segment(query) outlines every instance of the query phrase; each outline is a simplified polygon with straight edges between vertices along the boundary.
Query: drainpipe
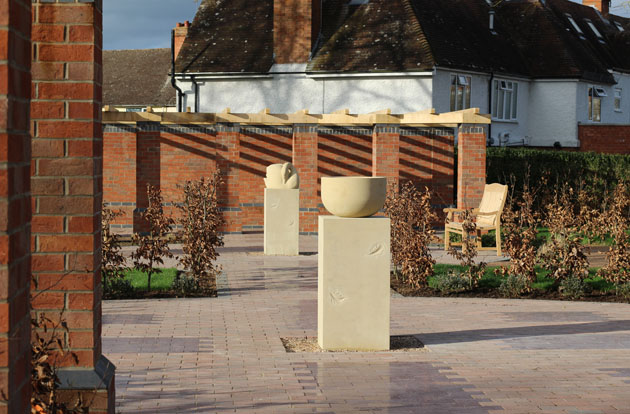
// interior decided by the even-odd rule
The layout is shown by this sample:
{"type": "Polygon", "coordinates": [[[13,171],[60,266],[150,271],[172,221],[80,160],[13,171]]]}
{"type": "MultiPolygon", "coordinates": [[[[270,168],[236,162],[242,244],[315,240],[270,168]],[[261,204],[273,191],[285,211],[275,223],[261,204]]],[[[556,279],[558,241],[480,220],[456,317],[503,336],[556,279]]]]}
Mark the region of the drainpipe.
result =
{"type": "Polygon", "coordinates": [[[176,59],[175,52],[175,31],[173,28],[172,33],[171,45],[172,57],[171,83],[174,89],[175,88],[177,92],[177,112],[181,112],[183,91],[177,86],[175,75],[175,57],[176,59]]]}
{"type": "MultiPolygon", "coordinates": [[[[492,106],[493,86],[494,72],[490,71],[490,76],[488,90],[488,111],[492,118],[492,106]]],[[[491,134],[492,128],[492,123],[488,124],[488,139],[491,140],[492,138],[491,134]]]]}
{"type": "Polygon", "coordinates": [[[192,77],[191,75],[191,82],[193,83],[194,89],[194,111],[195,113],[199,112],[199,104],[198,100],[199,92],[199,84],[196,82],[194,74],[192,77]]]}

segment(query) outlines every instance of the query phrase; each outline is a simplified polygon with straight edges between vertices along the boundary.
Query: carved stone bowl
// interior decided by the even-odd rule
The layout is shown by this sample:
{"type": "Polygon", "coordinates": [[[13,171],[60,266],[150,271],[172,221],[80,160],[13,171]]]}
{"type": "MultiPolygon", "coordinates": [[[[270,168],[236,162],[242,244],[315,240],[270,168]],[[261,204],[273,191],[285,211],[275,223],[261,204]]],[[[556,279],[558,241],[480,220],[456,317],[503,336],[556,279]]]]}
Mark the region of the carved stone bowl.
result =
{"type": "Polygon", "coordinates": [[[377,212],[383,207],[386,196],[387,181],[385,177],[323,177],[321,180],[321,195],[322,201],[326,209],[332,214],[339,217],[343,217],[354,218],[371,216],[377,212]]]}

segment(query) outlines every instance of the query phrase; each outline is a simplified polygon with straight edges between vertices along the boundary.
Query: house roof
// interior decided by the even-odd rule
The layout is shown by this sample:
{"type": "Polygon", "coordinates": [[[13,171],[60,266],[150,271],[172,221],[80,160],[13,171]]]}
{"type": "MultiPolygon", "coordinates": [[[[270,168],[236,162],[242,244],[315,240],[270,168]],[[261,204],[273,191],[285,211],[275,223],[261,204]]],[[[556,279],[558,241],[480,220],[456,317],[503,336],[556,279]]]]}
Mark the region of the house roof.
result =
{"type": "MultiPolygon", "coordinates": [[[[495,31],[489,30],[489,13],[491,9],[486,0],[372,0],[358,6],[351,6],[349,0],[323,0],[322,38],[307,67],[309,72],[378,72],[431,70],[435,67],[512,74],[536,78],[578,78],[610,83],[614,82],[610,69],[630,72],[630,19],[610,15],[605,19],[596,9],[566,0],[504,0],[495,7],[495,31]],[[576,32],[567,16],[572,16],[582,33],[576,32]],[[589,21],[602,36],[601,41],[590,27],[589,21]],[[626,31],[620,31],[615,23],[624,27],[626,31]]],[[[177,72],[267,72],[273,64],[273,0],[263,0],[247,7],[239,8],[245,0],[204,0],[196,16],[182,50],[190,50],[178,63],[177,72]]]]}
{"type": "Polygon", "coordinates": [[[203,0],[188,31],[187,35],[176,62],[176,72],[267,72],[273,64],[273,0],[203,0]]]}
{"type": "Polygon", "coordinates": [[[170,82],[169,74],[171,70],[171,49],[146,49],[142,50],[103,50],[103,105],[163,106],[174,106],[176,96],[170,82]]]}

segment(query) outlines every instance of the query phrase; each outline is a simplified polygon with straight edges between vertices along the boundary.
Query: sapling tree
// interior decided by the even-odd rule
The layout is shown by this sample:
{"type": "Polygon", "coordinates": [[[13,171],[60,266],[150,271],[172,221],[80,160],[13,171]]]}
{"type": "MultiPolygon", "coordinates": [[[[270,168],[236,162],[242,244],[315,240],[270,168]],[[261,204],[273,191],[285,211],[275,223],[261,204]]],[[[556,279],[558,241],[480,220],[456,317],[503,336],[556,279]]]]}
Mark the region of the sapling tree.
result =
{"type": "Polygon", "coordinates": [[[133,243],[138,246],[131,256],[134,262],[135,268],[146,273],[148,278],[147,292],[151,290],[151,276],[162,271],[156,266],[164,264],[163,257],[173,257],[168,245],[167,235],[173,231],[174,220],[165,214],[163,208],[163,200],[160,188],[147,184],[148,206],[145,211],[141,213],[141,217],[146,221],[149,226],[149,231],[145,234],[134,233],[133,238],[133,243]]]}
{"type": "Polygon", "coordinates": [[[179,261],[188,272],[189,277],[193,278],[201,290],[207,292],[216,291],[216,276],[220,270],[214,263],[219,255],[216,248],[223,245],[223,238],[220,229],[224,222],[223,216],[219,206],[218,189],[222,181],[220,173],[216,171],[210,179],[201,178],[197,181],[187,181],[183,188],[183,201],[178,207],[181,213],[179,220],[182,228],[180,235],[184,255],[180,257],[179,261]]]}
{"type": "Polygon", "coordinates": [[[477,256],[477,227],[472,209],[467,209],[462,212],[461,216],[463,233],[462,238],[462,251],[460,252],[451,246],[448,253],[460,261],[461,266],[466,268],[462,275],[469,280],[469,287],[471,290],[477,286],[479,281],[484,275],[486,267],[486,263],[481,261],[477,263],[475,259],[477,256]]]}
{"type": "Polygon", "coordinates": [[[115,286],[118,286],[118,282],[123,280],[127,269],[125,265],[126,261],[122,253],[119,236],[111,231],[111,225],[112,221],[125,214],[121,211],[108,209],[103,205],[101,219],[102,251],[101,272],[104,290],[104,296],[107,297],[117,289],[111,289],[115,286]]]}

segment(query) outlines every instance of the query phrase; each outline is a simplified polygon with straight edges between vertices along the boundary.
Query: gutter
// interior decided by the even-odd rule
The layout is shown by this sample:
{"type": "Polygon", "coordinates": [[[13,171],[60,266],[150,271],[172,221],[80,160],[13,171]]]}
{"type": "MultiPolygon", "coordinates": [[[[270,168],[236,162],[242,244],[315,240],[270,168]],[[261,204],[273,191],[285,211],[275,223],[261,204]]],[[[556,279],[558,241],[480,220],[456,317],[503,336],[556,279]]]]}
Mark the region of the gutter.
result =
{"type": "Polygon", "coordinates": [[[176,30],[172,29],[171,34],[171,52],[172,57],[171,84],[177,91],[177,112],[181,112],[183,92],[177,85],[175,75],[175,31],[176,30]]]}

